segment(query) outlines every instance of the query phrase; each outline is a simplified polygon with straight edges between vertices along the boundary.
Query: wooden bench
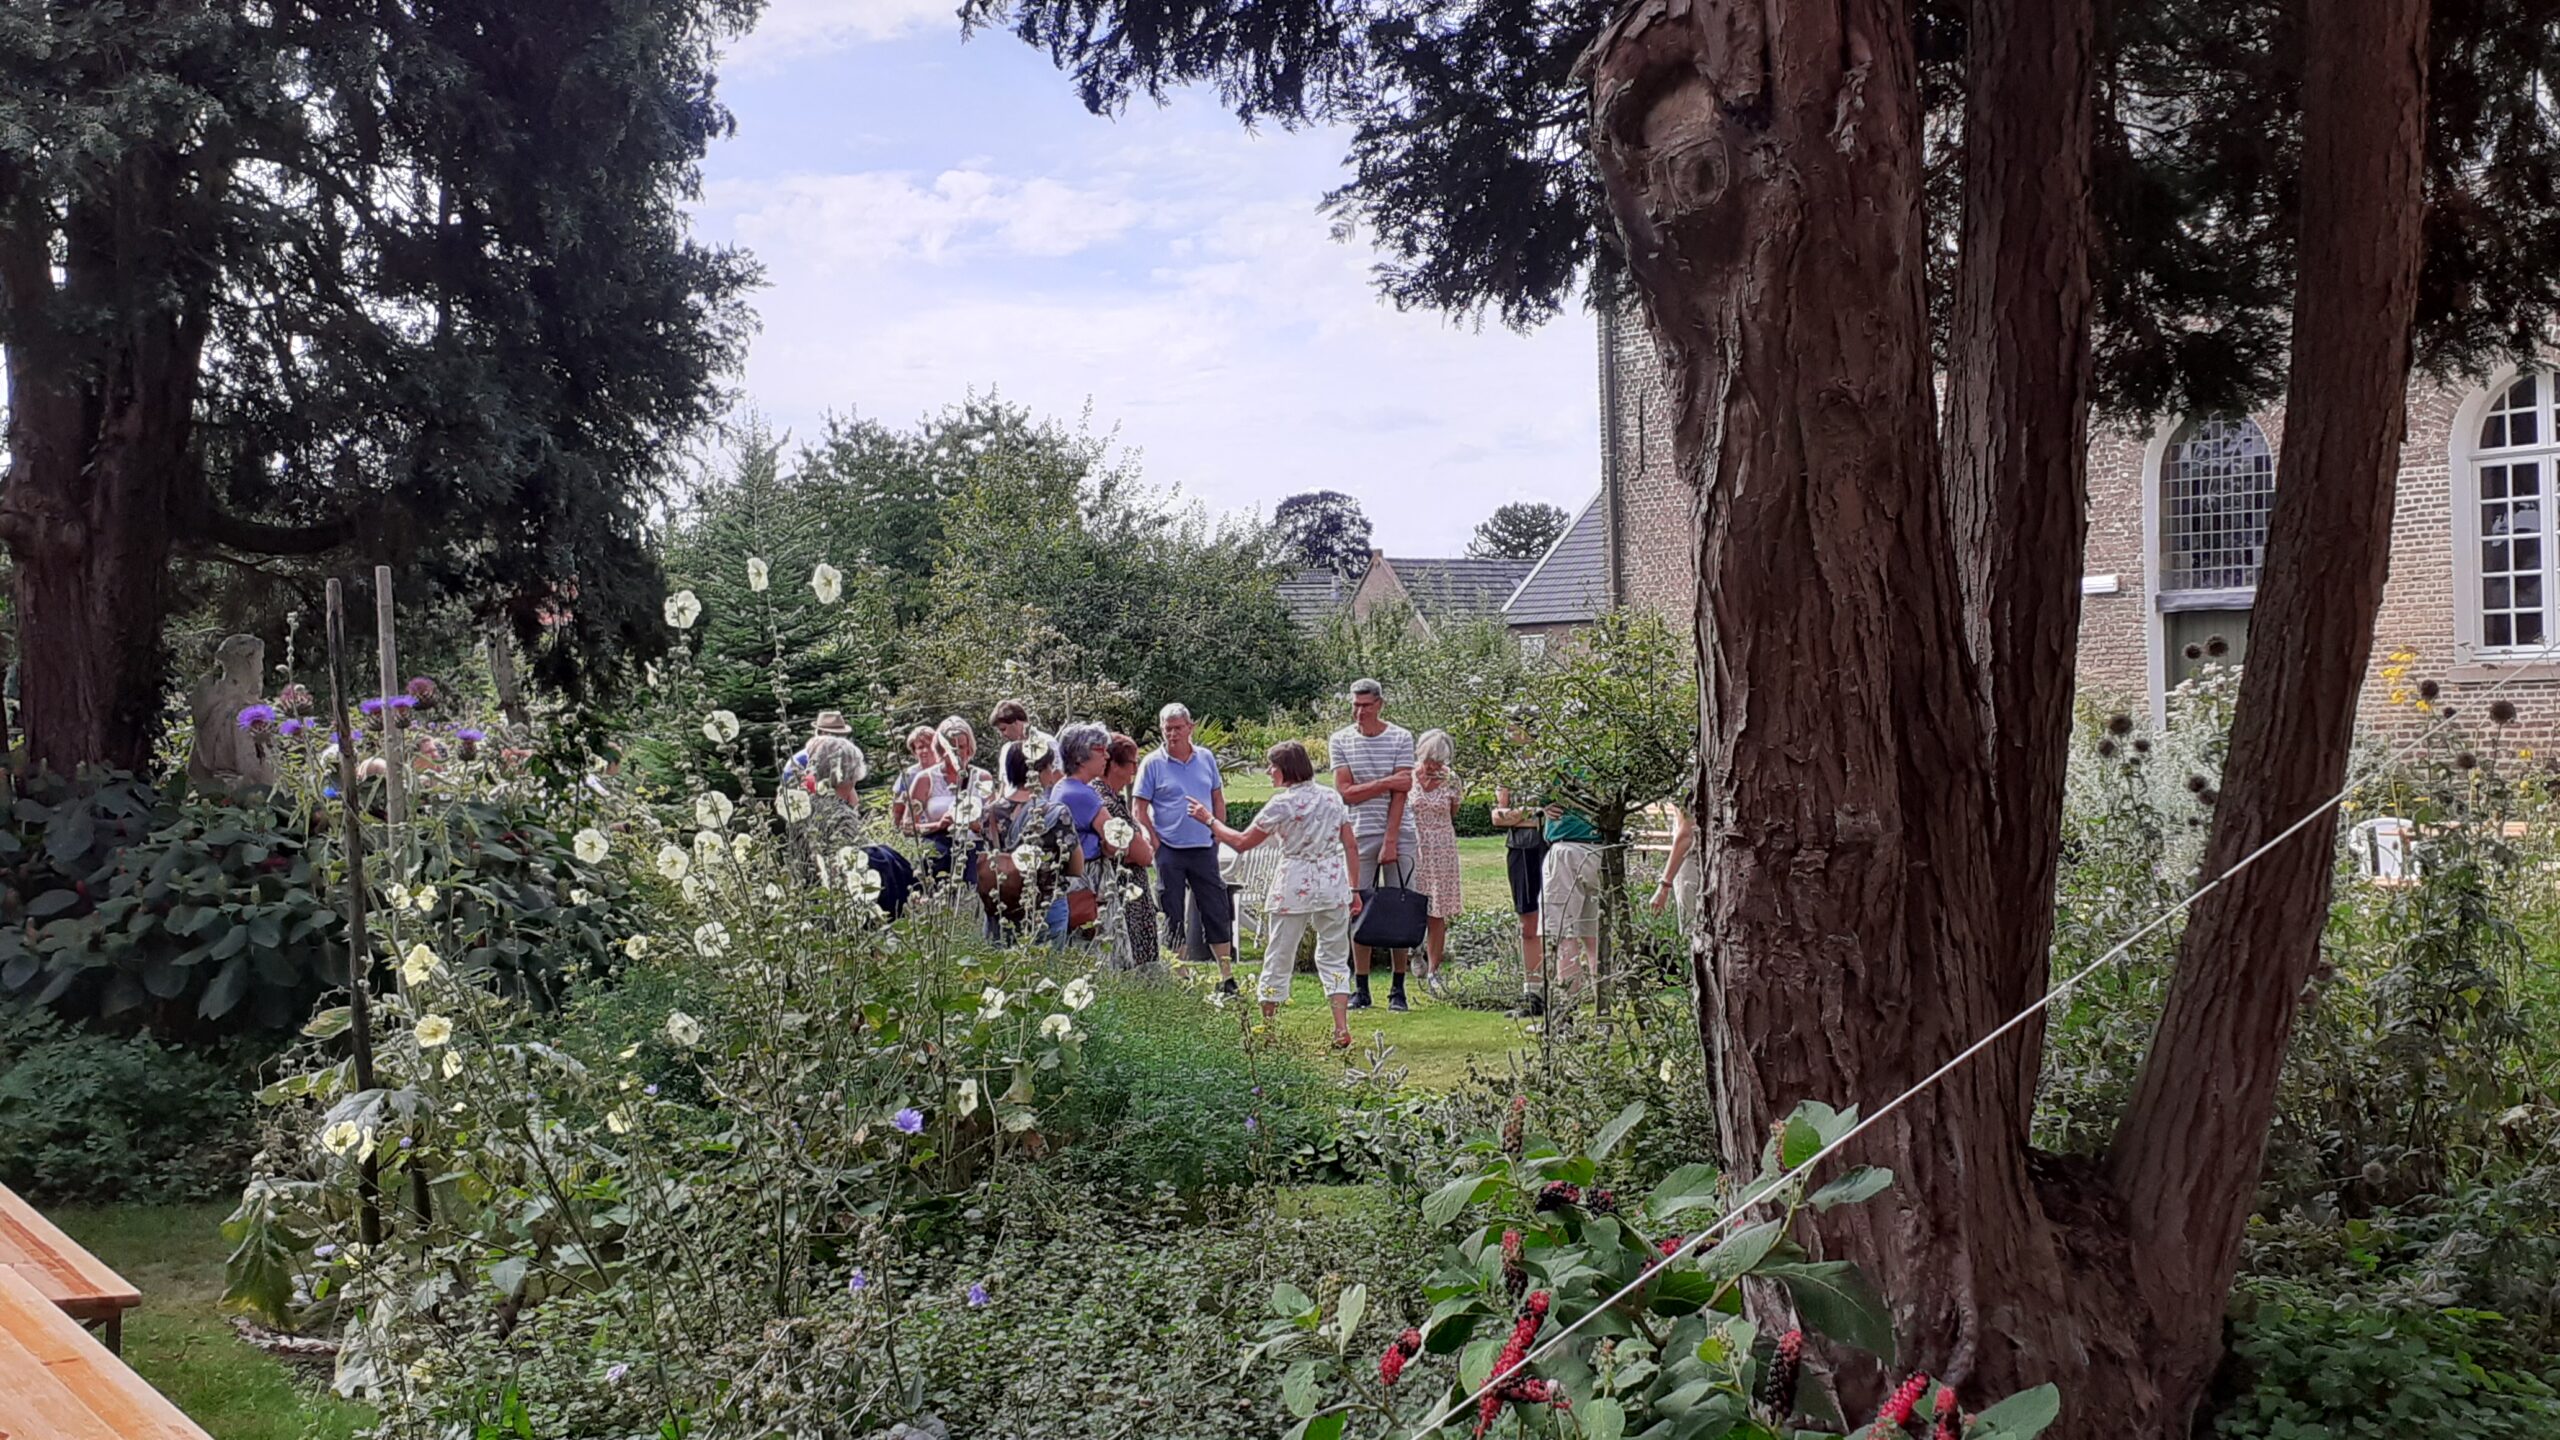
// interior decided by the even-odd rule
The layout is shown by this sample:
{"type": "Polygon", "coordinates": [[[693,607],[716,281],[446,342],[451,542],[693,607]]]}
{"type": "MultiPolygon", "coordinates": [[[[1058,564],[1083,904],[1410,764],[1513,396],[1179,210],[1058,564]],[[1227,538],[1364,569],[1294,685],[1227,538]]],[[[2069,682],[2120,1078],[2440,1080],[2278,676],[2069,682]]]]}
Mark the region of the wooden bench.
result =
{"type": "Polygon", "coordinates": [[[206,1433],[120,1361],[17,1269],[0,1265],[0,1440],[210,1440],[206,1433]]]}
{"type": "Polygon", "coordinates": [[[14,1273],[76,1323],[99,1328],[108,1351],[120,1352],[123,1314],[140,1303],[139,1291],[62,1232],[4,1184],[0,1186],[0,1269],[14,1273]]]}

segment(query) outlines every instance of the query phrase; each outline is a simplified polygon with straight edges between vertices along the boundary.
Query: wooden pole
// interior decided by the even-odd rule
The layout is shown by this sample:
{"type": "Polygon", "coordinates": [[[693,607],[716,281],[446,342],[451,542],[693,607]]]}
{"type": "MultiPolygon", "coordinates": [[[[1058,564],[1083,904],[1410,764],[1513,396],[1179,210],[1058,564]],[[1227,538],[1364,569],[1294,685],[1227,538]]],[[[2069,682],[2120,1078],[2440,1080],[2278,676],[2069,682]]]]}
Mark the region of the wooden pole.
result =
{"type": "Polygon", "coordinates": [[[387,770],[387,815],[393,879],[405,884],[410,880],[411,862],[406,826],[405,717],[387,701],[404,693],[398,674],[392,572],[388,565],[376,565],[374,575],[380,693],[386,701],[382,714],[383,752],[387,770]]]}
{"type": "MultiPolygon", "coordinates": [[[[354,738],[342,682],[344,639],[344,600],[341,581],[333,576],[326,583],[326,630],[330,698],[338,756],[338,777],[348,869],[347,920],[351,1032],[357,1090],[370,1092],[376,1088],[369,1014],[370,939],[367,926],[362,813],[358,797],[354,738]]],[[[378,1157],[368,1149],[359,1166],[360,1237],[369,1248],[382,1242],[378,1157]]]]}

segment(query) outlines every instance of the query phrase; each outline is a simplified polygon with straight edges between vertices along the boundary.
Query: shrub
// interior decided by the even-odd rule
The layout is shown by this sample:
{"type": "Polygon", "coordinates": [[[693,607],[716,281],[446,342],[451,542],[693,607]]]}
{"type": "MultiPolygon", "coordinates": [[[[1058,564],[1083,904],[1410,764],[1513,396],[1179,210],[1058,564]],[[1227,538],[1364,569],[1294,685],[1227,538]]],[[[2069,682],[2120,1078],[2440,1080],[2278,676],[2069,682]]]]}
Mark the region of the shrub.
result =
{"type": "Polygon", "coordinates": [[[2230,1397],[2220,1409],[2213,1433],[2228,1440],[2399,1440],[2412,1435],[2462,1436],[2467,1440],[2535,1440],[2560,1432],[2560,1373],[2546,1356],[2527,1355],[2504,1338],[2505,1317],[2486,1311],[2402,1309],[2305,1293],[2284,1285],[2251,1281],[2241,1293],[2225,1381],[2230,1397]]]}
{"type": "Polygon", "coordinates": [[[1056,1107],[1054,1123],[1072,1144],[1068,1160],[1081,1176],[1126,1186],[1171,1185],[1186,1193],[1277,1175],[1278,1157],[1323,1138],[1334,1127],[1335,1091],[1303,1057],[1278,1042],[1244,1043],[1236,1016],[1219,1012],[1197,992],[1171,985],[1130,985],[1110,988],[1089,1014],[1081,1068],[1056,1107]]]}
{"type": "Polygon", "coordinates": [[[236,1050],[215,1054],[168,1049],[148,1038],[107,1036],[74,1027],[44,1011],[0,1001],[0,1181],[34,1200],[161,1204],[205,1199],[235,1188],[256,1145],[256,1128],[250,1091],[256,1056],[236,1050]]]}

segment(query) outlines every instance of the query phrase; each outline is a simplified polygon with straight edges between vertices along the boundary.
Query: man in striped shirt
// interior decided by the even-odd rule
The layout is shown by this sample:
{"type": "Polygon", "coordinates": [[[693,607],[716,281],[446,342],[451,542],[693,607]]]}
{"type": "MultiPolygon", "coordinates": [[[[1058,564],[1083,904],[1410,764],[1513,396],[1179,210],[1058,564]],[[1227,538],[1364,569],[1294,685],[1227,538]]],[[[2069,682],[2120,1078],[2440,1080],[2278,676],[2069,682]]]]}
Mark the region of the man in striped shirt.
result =
{"type": "MultiPolygon", "coordinates": [[[[1349,687],[1355,722],[1334,732],[1328,743],[1338,796],[1350,809],[1362,866],[1353,886],[1365,892],[1379,884],[1381,871],[1405,885],[1419,844],[1417,826],[1406,808],[1416,762],[1413,733],[1383,718],[1383,687],[1376,679],[1362,678],[1349,687]]],[[[1369,947],[1353,944],[1354,989],[1349,1008],[1371,1007],[1369,981],[1372,959],[1369,947]]],[[[1407,1011],[1406,981],[1408,954],[1393,952],[1390,1010],[1407,1011]]]]}

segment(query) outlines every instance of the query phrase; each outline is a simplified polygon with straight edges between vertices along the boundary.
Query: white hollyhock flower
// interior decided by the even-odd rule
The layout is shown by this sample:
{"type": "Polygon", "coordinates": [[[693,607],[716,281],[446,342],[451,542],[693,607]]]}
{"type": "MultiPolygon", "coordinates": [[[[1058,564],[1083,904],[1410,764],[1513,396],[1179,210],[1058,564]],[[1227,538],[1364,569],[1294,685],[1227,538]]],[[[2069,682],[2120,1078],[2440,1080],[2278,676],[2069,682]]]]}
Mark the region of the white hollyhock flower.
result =
{"type": "Polygon", "coordinates": [[[724,829],[734,814],[734,804],[725,793],[715,790],[705,792],[697,797],[693,808],[698,825],[707,830],[724,829]]]}
{"type": "Polygon", "coordinates": [[[627,1107],[618,1107],[607,1114],[607,1125],[610,1132],[617,1135],[627,1134],[632,1126],[631,1118],[627,1107]]]}
{"type": "Polygon", "coordinates": [[[851,846],[842,846],[837,849],[834,856],[834,862],[839,872],[848,876],[855,872],[870,869],[870,861],[866,852],[851,846]]]}
{"type": "Polygon", "coordinates": [[[432,911],[438,903],[438,892],[436,887],[430,884],[418,887],[410,896],[410,908],[422,916],[432,911]]]}
{"type": "Polygon", "coordinates": [[[1061,1002],[1073,1011],[1081,1012],[1090,1006],[1095,998],[1095,989],[1091,977],[1079,977],[1067,983],[1061,992],[1061,1002]]]}
{"type": "Polygon", "coordinates": [[[733,839],[729,845],[731,857],[736,864],[746,865],[755,852],[755,842],[751,836],[742,834],[733,839]]]}
{"type": "Polygon", "coordinates": [[[983,1020],[993,1020],[1001,1017],[1010,998],[1005,991],[998,987],[990,986],[982,990],[981,1003],[977,1018],[983,1020]]]}
{"type": "Polygon", "coordinates": [[[608,838],[599,830],[591,826],[580,830],[573,839],[573,850],[579,860],[589,865],[602,864],[609,852],[608,838]]]}
{"type": "Polygon", "coordinates": [[[842,572],[830,564],[822,562],[815,567],[810,580],[811,588],[820,603],[830,605],[837,603],[842,593],[842,572]]]}
{"type": "Polygon", "coordinates": [[[966,1078],[961,1081],[958,1087],[957,1114],[964,1118],[974,1113],[980,1106],[980,1089],[977,1080],[973,1078],[966,1078]]]}
{"type": "Polygon", "coordinates": [[[430,1014],[421,1019],[415,1027],[414,1036],[421,1049],[435,1048],[449,1042],[453,1033],[453,1026],[448,1018],[440,1015],[430,1014]]]}
{"type": "Polygon", "coordinates": [[[883,879],[876,869],[865,866],[847,871],[846,888],[857,902],[876,904],[883,888],[883,879]]]}
{"type": "Polygon", "coordinates": [[[412,946],[402,959],[401,975],[404,982],[413,987],[425,983],[433,977],[440,962],[435,952],[423,942],[412,946]]]}
{"type": "Polygon", "coordinates": [[[672,1042],[684,1048],[693,1048],[701,1042],[703,1034],[700,1022],[683,1011],[678,1010],[669,1012],[664,1025],[665,1033],[672,1042]]]}
{"type": "Polygon", "coordinates": [[[638,961],[644,959],[649,947],[649,936],[636,934],[624,940],[622,948],[628,959],[638,961]]]}
{"type": "Polygon", "coordinates": [[[441,1072],[446,1079],[458,1078],[463,1068],[463,1062],[457,1050],[448,1050],[442,1060],[441,1072]]]}
{"type": "Polygon", "coordinates": [[[742,725],[735,713],[726,709],[715,709],[706,716],[702,729],[707,738],[716,744],[727,744],[737,740],[742,725]]]}
{"type": "Polygon", "coordinates": [[[698,927],[694,933],[694,940],[698,951],[707,958],[715,958],[726,952],[729,944],[729,933],[720,921],[710,921],[698,927]]]}
{"type": "Polygon", "coordinates": [[[405,910],[410,906],[410,891],[406,885],[395,882],[386,886],[384,892],[385,899],[392,909],[405,910]]]}
{"type": "Polygon", "coordinates": [[[769,565],[762,558],[749,557],[746,563],[749,589],[753,592],[762,593],[769,589],[770,579],[769,565]]]}
{"type": "Polygon", "coordinates": [[[363,1141],[364,1135],[362,1129],[351,1121],[342,1120],[331,1125],[323,1132],[320,1141],[323,1148],[336,1155],[344,1155],[356,1150],[363,1141]]]}
{"type": "Polygon", "coordinates": [[[656,856],[656,870],[669,881],[681,881],[686,878],[690,867],[685,851],[670,842],[663,846],[656,856]]]}
{"type": "Polygon", "coordinates": [[[696,833],[693,843],[695,865],[707,868],[718,864],[726,853],[720,834],[711,830],[704,830],[696,833]]]}
{"type": "Polygon", "coordinates": [[[1018,868],[1027,873],[1037,870],[1044,856],[1039,848],[1027,842],[1018,846],[1011,854],[1018,868]]]}
{"type": "Polygon", "coordinates": [[[1105,821],[1101,834],[1114,850],[1120,850],[1128,846],[1135,834],[1134,826],[1127,820],[1114,816],[1105,821]]]}
{"type": "Polygon", "coordinates": [[[983,802],[974,794],[966,794],[956,800],[952,813],[955,823],[963,829],[977,824],[984,814],[983,802]]]}
{"type": "Polygon", "coordinates": [[[572,907],[583,907],[589,904],[592,898],[591,893],[583,889],[572,888],[568,896],[569,902],[572,907]]]}
{"type": "Polygon", "coordinates": [[[689,630],[700,616],[702,609],[700,601],[691,589],[683,589],[669,596],[664,603],[664,618],[671,627],[680,630],[689,630]]]}
{"type": "Polygon", "coordinates": [[[813,812],[813,801],[808,792],[796,785],[790,785],[781,790],[775,800],[777,812],[786,823],[799,823],[807,820],[813,812]]]}
{"type": "Polygon", "coordinates": [[[1075,1038],[1072,1017],[1063,1013],[1052,1013],[1041,1022],[1040,1033],[1044,1039],[1063,1041],[1075,1038]]]}

